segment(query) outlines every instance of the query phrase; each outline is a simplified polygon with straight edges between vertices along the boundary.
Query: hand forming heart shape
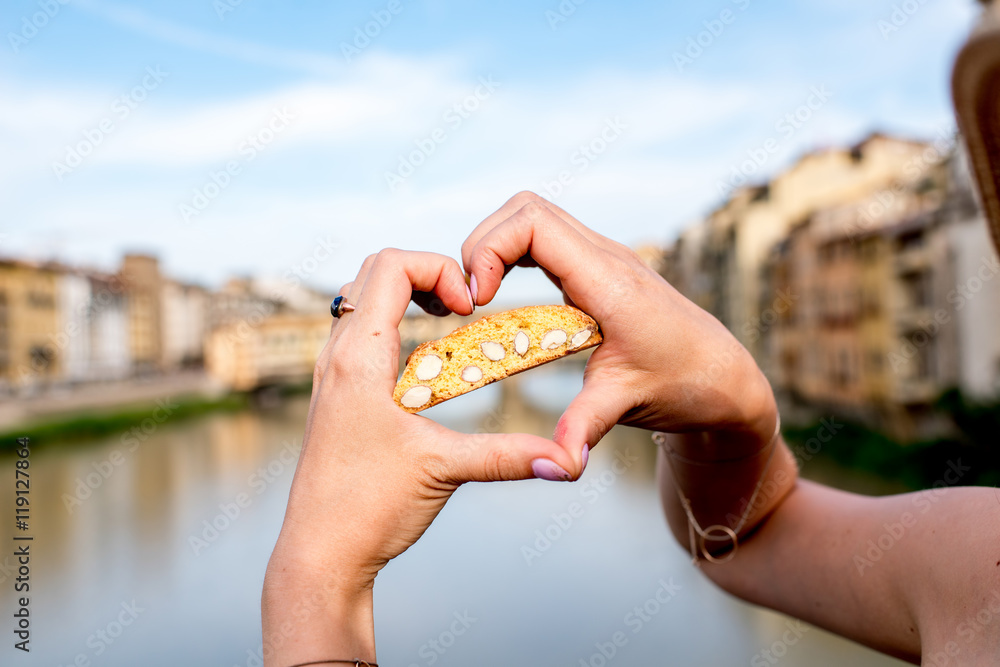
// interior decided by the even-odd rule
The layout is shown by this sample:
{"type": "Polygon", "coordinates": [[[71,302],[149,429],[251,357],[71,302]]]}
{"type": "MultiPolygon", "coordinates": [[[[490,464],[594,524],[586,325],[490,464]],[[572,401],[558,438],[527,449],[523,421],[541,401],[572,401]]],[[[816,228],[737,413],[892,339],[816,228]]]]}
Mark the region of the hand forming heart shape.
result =
{"type": "Polygon", "coordinates": [[[543,478],[569,481],[582,475],[590,449],[617,423],[670,432],[732,431],[746,434],[749,448],[774,427],[772,390],[749,354],[717,320],[684,298],[628,248],[594,233],[557,206],[531,193],[520,193],[480,224],[463,244],[462,257],[470,282],[454,259],[431,253],[385,250],[365,260],[355,280],[340,291],[357,308],[334,322],[330,338],[317,363],[304,442],[280,536],[268,567],[262,606],[267,630],[270,610],[287,609],[292,600],[310,599],[314,613],[304,614],[295,635],[312,639],[287,643],[277,652],[283,665],[324,655],[349,655],[374,660],[371,588],[378,571],[420,537],[456,489],[465,482],[543,478]],[[452,312],[466,315],[493,299],[508,268],[515,265],[540,267],[562,291],[566,301],[590,314],[600,324],[606,340],[589,359],[582,389],[561,417],[552,440],[529,434],[461,434],[398,408],[392,400],[400,349],[398,326],[414,291],[432,293],[452,312]],[[337,632],[330,633],[330,618],[339,619],[337,632]]]}

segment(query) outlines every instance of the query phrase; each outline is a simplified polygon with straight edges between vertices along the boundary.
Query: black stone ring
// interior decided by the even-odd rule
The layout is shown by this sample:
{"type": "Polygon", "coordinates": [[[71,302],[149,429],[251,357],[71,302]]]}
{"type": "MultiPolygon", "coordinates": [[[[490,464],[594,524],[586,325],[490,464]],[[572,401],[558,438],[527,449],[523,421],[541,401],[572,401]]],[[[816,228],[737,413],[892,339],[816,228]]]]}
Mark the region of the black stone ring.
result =
{"type": "Polygon", "coordinates": [[[342,296],[338,296],[333,301],[331,305],[331,313],[334,318],[339,318],[345,314],[355,310],[355,306],[347,302],[346,298],[342,296]]]}

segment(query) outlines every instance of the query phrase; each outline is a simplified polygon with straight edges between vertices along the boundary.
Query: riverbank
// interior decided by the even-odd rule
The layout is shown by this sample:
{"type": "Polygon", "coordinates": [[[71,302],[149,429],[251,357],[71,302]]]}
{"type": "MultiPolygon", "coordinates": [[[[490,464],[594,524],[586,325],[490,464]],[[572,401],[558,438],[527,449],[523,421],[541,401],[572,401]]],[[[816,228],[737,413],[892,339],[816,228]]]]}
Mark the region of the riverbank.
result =
{"type": "Polygon", "coordinates": [[[249,395],[234,393],[215,398],[195,396],[160,398],[153,402],[135,403],[124,406],[89,412],[65,414],[11,428],[0,433],[0,449],[7,450],[14,448],[16,439],[26,437],[30,439],[33,446],[53,446],[118,433],[126,434],[134,429],[145,432],[164,422],[172,423],[218,411],[236,411],[246,409],[251,403],[249,395]]]}
{"type": "Polygon", "coordinates": [[[4,396],[0,401],[0,432],[6,432],[25,425],[60,418],[68,414],[121,409],[131,404],[152,403],[159,399],[178,397],[202,397],[208,399],[219,398],[229,393],[226,387],[212,380],[200,369],[165,375],[154,375],[104,382],[50,387],[25,395],[4,396]]]}
{"type": "Polygon", "coordinates": [[[929,439],[909,444],[901,444],[868,427],[832,417],[806,427],[787,427],[783,429],[783,436],[802,467],[814,460],[832,463],[844,469],[872,475],[902,485],[902,490],[915,490],[947,486],[1000,486],[1000,450],[997,446],[997,434],[1000,430],[1000,404],[970,402],[953,391],[942,397],[937,408],[954,423],[954,437],[929,439]]]}
{"type": "Polygon", "coordinates": [[[273,388],[254,394],[230,391],[199,372],[168,375],[60,389],[7,400],[0,406],[0,451],[12,448],[18,437],[29,437],[35,446],[62,444],[118,433],[126,433],[135,428],[147,430],[167,421],[172,423],[213,412],[239,411],[252,406],[273,404],[284,395],[308,392],[310,386],[300,385],[273,388]]]}

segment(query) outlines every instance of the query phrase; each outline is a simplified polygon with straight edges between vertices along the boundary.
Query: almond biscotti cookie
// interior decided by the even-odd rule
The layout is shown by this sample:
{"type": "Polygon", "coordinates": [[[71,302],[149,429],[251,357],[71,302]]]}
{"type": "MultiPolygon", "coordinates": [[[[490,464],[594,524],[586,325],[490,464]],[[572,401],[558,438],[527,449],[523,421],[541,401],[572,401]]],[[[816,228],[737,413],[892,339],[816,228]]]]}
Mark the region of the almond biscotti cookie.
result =
{"type": "Polygon", "coordinates": [[[600,344],[603,339],[596,322],[582,311],[569,306],[554,305],[525,307],[488,316],[460,328],[441,339],[420,344],[408,358],[406,367],[394,391],[394,400],[406,411],[416,413],[449,399],[534,367],[600,344]]]}

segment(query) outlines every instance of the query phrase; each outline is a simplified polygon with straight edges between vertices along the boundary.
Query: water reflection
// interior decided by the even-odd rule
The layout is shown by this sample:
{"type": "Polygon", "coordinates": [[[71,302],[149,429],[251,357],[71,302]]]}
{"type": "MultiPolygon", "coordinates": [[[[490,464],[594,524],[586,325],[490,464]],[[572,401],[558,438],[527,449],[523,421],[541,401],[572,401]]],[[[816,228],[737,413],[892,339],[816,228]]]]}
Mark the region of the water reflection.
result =
{"type": "MultiPolygon", "coordinates": [[[[715,665],[746,664],[784,634],[788,619],[735,602],[701,579],[665,530],[653,482],[655,453],[645,432],[616,428],[595,451],[584,481],[569,485],[536,481],[463,487],[421,542],[388,567],[375,590],[380,662],[386,665],[715,665]]],[[[119,435],[84,444],[40,446],[32,457],[32,651],[17,664],[68,665],[81,657],[99,665],[255,665],[260,639],[258,602],[264,569],[281,521],[293,470],[287,454],[299,445],[308,400],[298,398],[272,410],[208,416],[195,421],[164,425],[138,444],[119,435]],[[232,502],[241,492],[249,495],[251,505],[232,517],[232,502]],[[138,611],[128,626],[118,624],[126,606],[138,611]]],[[[426,415],[459,430],[552,433],[559,411],[579,387],[579,367],[555,364],[433,408],[426,415]]],[[[901,665],[811,628],[782,659],[782,665],[901,665]]],[[[0,560],[4,606],[14,609],[9,560],[0,560]]],[[[0,494],[0,516],[13,516],[12,493],[0,494]]],[[[13,458],[0,462],[4,479],[13,479],[13,458]]]]}

